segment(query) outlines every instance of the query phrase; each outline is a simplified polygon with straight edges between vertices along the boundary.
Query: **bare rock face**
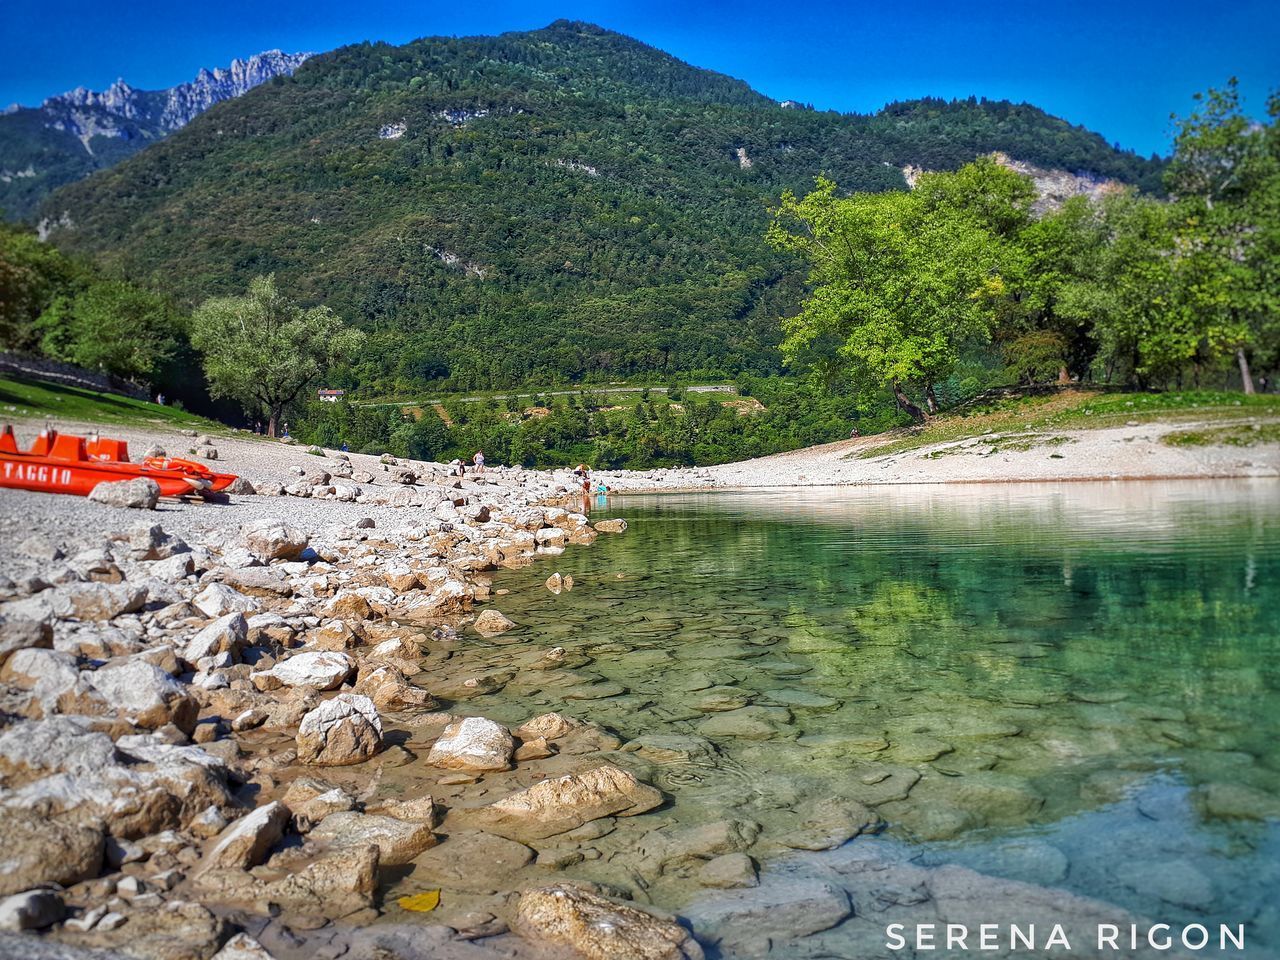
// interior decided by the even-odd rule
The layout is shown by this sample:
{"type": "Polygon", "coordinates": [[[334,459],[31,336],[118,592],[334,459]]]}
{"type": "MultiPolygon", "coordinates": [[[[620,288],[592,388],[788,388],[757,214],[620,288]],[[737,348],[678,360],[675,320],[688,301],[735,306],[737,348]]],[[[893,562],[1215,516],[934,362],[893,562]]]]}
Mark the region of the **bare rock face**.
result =
{"type": "Polygon", "coordinates": [[[331,690],[341,686],[355,669],[354,661],[347,654],[335,651],[301,652],[277,663],[269,670],[253,674],[252,679],[259,689],[273,689],[282,686],[312,686],[319,690],[331,690]]]}
{"type": "Polygon", "coordinates": [[[590,960],[702,960],[704,954],[688,930],[670,921],[662,919],[633,906],[608,899],[571,884],[557,884],[524,892],[520,897],[517,909],[517,929],[524,936],[569,947],[590,960]]]}
{"type": "Polygon", "coordinates": [[[308,540],[302,532],[275,519],[266,518],[244,525],[241,529],[241,544],[262,562],[280,559],[287,560],[297,560],[308,545],[308,540]]]}
{"type": "Polygon", "coordinates": [[[607,764],[579,774],[573,774],[543,781],[475,812],[479,827],[516,840],[545,838],[566,832],[593,820],[608,816],[633,816],[650,810],[664,802],[661,791],[639,781],[631,774],[613,765],[607,764]]]}
{"type": "Polygon", "coordinates": [[[382,727],[376,708],[369,698],[353,694],[341,694],[306,714],[300,725],[296,741],[299,762],[321,765],[347,765],[361,762],[376,754],[381,747],[382,727]]]}
{"type": "Polygon", "coordinates": [[[490,608],[482,611],[473,625],[476,632],[486,637],[499,635],[515,627],[515,622],[509,619],[498,610],[490,608]]]}
{"type": "Polygon", "coordinates": [[[7,895],[47,883],[56,883],[64,886],[97,877],[103,863],[104,835],[101,825],[84,825],[57,818],[47,818],[30,811],[3,811],[4,846],[0,854],[0,895],[7,895]]]}
{"type": "Polygon", "coordinates": [[[386,816],[345,811],[332,813],[310,832],[309,839],[341,848],[374,845],[379,848],[379,863],[385,865],[403,865],[411,862],[424,851],[435,845],[437,840],[427,823],[409,821],[386,816]]]}
{"type": "Polygon", "coordinates": [[[592,526],[597,532],[606,533],[619,534],[624,532],[629,528],[626,520],[619,518],[598,521],[592,526]]]}
{"type": "Polygon", "coordinates": [[[271,848],[279,841],[290,818],[290,810],[277,800],[256,809],[227,827],[217,839],[203,859],[201,869],[237,868],[248,869],[261,863],[271,848]]]}
{"type": "Polygon", "coordinates": [[[145,477],[137,477],[131,480],[117,481],[105,481],[98,484],[91,490],[88,496],[89,500],[113,507],[150,510],[155,509],[160,495],[160,487],[155,481],[145,477]]]}
{"type": "Polygon", "coordinates": [[[118,664],[114,663],[90,674],[83,675],[105,698],[110,705],[134,724],[149,729],[156,729],[170,722],[189,736],[194,729],[199,711],[198,703],[187,693],[186,688],[163,670],[143,660],[129,660],[118,664]]]}
{"type": "Polygon", "coordinates": [[[512,755],[515,747],[513,738],[507,728],[490,720],[478,717],[469,717],[449,724],[431,749],[426,762],[440,768],[476,771],[505,770],[510,768],[512,755]]]}

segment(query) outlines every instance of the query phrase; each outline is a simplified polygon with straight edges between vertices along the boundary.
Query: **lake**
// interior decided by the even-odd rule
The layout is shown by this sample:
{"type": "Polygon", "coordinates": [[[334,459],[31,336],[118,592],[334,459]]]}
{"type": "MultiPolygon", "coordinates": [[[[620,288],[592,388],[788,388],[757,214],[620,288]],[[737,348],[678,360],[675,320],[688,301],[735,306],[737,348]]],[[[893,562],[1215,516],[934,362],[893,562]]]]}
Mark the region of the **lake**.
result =
{"type": "MultiPolygon", "coordinates": [[[[653,835],[729,819],[760,827],[750,849],[765,883],[831,874],[831,863],[853,851],[926,868],[950,863],[1040,887],[1067,890],[1161,922],[1246,923],[1252,957],[1280,954],[1280,488],[1273,481],[844,488],[622,497],[594,506],[593,517],[620,516],[631,525],[627,532],[495,578],[496,604],[521,628],[454,658],[496,670],[558,645],[566,651],[565,672],[526,672],[466,710],[513,723],[548,708],[616,730],[634,769],[673,798],[668,808],[619,823],[570,874],[613,884],[661,907],[692,915],[721,895],[705,889],[695,862],[656,868],[653,835]],[[830,808],[854,800],[879,812],[884,830],[825,853],[804,831],[841,822],[830,808]],[[554,571],[575,578],[572,592],[554,596],[542,582],[554,571]]],[[[848,946],[839,926],[773,956],[840,956],[848,946]]],[[[721,946],[725,957],[752,941],[740,936],[721,946]]]]}

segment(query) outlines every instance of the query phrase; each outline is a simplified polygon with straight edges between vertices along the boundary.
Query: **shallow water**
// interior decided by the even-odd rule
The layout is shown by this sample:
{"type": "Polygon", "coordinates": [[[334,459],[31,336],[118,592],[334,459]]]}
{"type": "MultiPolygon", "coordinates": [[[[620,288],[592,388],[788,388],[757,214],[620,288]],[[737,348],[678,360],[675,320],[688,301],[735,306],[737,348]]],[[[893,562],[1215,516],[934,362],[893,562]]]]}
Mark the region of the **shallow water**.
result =
{"type": "MultiPolygon", "coordinates": [[[[606,724],[627,740],[652,735],[704,737],[718,748],[709,755],[682,741],[634,754],[653,781],[675,799],[664,821],[671,826],[738,816],[764,826],[754,853],[767,866],[774,854],[819,864],[825,853],[790,854],[769,840],[794,830],[812,798],[845,797],[875,805],[889,826],[881,843],[905,849],[919,862],[956,862],[996,875],[1074,891],[1165,922],[1247,922],[1252,946],[1280,950],[1280,821],[1280,763],[1280,487],[1271,481],[831,489],[615,498],[592,516],[625,516],[629,532],[495,578],[497,606],[522,625],[487,654],[495,668],[559,645],[579,662],[567,676],[521,672],[504,690],[474,702],[475,712],[514,722],[546,707],[606,724]],[[542,584],[553,570],[575,577],[573,593],[554,597],[542,584]]],[[[677,907],[700,897],[687,872],[644,883],[653,902],[677,907]]],[[[596,877],[619,882],[621,863],[606,851],[596,877]]],[[[642,832],[643,816],[618,825],[642,832]]]]}

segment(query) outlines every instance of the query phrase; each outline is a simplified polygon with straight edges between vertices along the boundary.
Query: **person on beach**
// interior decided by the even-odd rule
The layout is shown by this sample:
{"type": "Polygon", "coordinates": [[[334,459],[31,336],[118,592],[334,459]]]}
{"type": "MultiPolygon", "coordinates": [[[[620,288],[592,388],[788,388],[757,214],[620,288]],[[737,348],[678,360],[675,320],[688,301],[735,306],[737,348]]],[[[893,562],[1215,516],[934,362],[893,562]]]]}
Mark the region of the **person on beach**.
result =
{"type": "Polygon", "coordinates": [[[484,455],[482,450],[478,450],[474,456],[473,460],[475,465],[477,475],[483,475],[484,471],[485,460],[484,455]]]}

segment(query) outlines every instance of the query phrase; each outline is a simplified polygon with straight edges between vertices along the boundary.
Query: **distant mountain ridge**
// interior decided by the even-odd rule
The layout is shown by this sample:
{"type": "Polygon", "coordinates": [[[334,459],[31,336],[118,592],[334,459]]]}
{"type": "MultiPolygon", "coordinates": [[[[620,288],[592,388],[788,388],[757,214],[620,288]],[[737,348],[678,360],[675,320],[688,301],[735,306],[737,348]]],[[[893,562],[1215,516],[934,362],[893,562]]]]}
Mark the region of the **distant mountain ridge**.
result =
{"type": "Polygon", "coordinates": [[[36,214],[51,241],[193,304],[208,296],[241,292],[253,275],[274,272],[281,286],[310,303],[324,303],[369,334],[364,353],[342,386],[389,396],[435,386],[466,388],[646,376],[719,376],[780,370],[779,321],[803,296],[804,266],[765,243],[768,212],[785,190],[806,193],[823,173],[844,191],[906,189],[903,167],[949,170],[995,150],[1051,175],[1060,194],[1110,181],[1159,190],[1162,162],[1115,149],[1098,135],[1025,103],[928,99],[891,104],[870,116],[803,109],[765,97],[740,80],[696,67],[632,38],[587,23],[560,21],[540,30],[464,38],[430,37],[399,46],[366,42],[315,56],[294,73],[225,102],[150,148],[46,198],[36,214]]]}
{"type": "Polygon", "coordinates": [[[216,103],[239,96],[274,77],[291,75],[311,54],[269,50],[215,69],[201,69],[195,79],[170,88],[150,91],[135,88],[121,78],[102,92],[81,87],[46,99],[39,107],[12,106],[0,115],[0,209],[11,219],[23,218],[53,189],[111,165],[184,126],[216,103]]]}

